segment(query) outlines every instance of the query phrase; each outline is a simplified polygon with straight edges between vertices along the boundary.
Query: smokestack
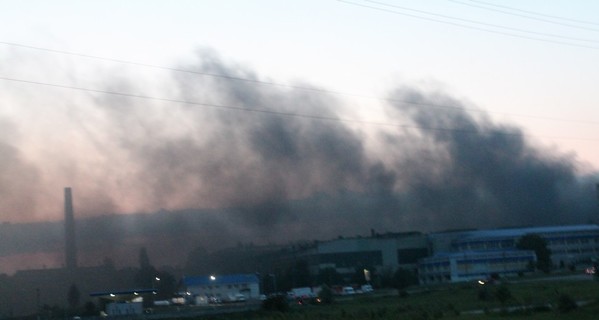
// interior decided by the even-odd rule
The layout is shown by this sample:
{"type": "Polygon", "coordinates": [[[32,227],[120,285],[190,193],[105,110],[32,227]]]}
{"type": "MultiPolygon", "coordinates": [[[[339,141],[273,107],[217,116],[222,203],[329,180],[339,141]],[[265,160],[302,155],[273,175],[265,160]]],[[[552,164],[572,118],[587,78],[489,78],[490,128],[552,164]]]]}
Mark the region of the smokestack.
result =
{"type": "Polygon", "coordinates": [[[66,268],[69,269],[75,269],[77,266],[77,256],[75,238],[75,224],[73,207],[72,198],[71,188],[68,187],[64,189],[65,201],[64,199],[65,209],[65,246],[66,268]]]}

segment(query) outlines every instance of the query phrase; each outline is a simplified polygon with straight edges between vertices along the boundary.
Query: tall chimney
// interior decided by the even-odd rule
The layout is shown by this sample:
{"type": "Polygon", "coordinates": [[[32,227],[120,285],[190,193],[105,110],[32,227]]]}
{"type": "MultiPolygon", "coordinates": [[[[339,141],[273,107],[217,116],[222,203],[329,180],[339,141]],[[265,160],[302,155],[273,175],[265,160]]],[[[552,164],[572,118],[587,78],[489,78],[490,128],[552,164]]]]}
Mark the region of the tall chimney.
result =
{"type": "Polygon", "coordinates": [[[66,268],[69,269],[75,269],[77,266],[77,256],[75,238],[75,224],[73,207],[71,187],[64,188],[64,192],[65,200],[64,198],[65,212],[65,246],[66,268]]]}

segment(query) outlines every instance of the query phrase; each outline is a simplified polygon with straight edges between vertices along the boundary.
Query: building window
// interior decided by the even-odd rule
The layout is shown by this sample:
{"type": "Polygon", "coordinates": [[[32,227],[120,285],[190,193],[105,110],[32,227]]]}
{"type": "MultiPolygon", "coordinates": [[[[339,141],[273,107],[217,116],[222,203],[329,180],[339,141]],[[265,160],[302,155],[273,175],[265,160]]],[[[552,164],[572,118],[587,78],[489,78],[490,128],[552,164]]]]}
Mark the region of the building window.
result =
{"type": "Polygon", "coordinates": [[[382,265],[382,251],[359,251],[355,252],[329,253],[319,254],[318,259],[320,260],[320,264],[332,264],[339,268],[361,266],[378,266],[382,265]]]}
{"type": "Polygon", "coordinates": [[[398,264],[415,264],[419,260],[423,258],[428,256],[428,250],[425,248],[410,248],[406,249],[397,249],[397,256],[398,264]]]}

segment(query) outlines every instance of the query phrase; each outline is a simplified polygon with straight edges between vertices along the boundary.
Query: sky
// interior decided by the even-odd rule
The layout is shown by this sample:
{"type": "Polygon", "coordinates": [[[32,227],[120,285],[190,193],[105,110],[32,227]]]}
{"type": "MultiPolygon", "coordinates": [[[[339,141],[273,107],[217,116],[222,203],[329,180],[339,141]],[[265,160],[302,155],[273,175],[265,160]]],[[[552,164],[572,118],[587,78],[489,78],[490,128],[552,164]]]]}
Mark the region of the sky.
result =
{"type": "Polygon", "coordinates": [[[378,227],[431,230],[447,227],[487,227],[522,224],[586,223],[594,218],[594,185],[599,167],[599,91],[595,89],[599,79],[599,4],[595,1],[425,1],[232,1],[0,1],[0,90],[2,98],[0,105],[0,221],[12,223],[61,220],[63,187],[73,187],[78,217],[194,209],[236,208],[252,227],[266,228],[296,224],[298,237],[309,225],[298,208],[309,207],[311,217],[320,211],[331,224],[372,213],[378,227]]]}

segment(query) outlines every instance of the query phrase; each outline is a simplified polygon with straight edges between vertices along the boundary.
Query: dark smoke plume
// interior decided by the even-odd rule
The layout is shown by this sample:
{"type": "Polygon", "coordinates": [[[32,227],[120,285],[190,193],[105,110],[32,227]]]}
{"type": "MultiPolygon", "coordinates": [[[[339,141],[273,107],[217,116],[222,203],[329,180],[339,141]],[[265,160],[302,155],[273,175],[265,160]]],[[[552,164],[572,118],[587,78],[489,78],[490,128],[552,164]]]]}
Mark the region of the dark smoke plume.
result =
{"type": "Polygon", "coordinates": [[[466,107],[458,101],[442,94],[421,92],[410,89],[398,89],[392,95],[393,101],[408,101],[413,103],[394,103],[394,112],[409,116],[420,129],[418,135],[410,138],[418,141],[411,149],[401,151],[408,155],[399,159],[398,166],[407,169],[407,190],[402,196],[409,203],[410,211],[417,212],[429,223],[437,228],[441,226],[458,227],[484,227],[534,225],[546,225],[588,222],[593,212],[592,184],[589,177],[577,176],[577,164],[575,158],[535,147],[520,129],[510,125],[493,123],[484,113],[472,114],[458,107],[466,107]],[[457,108],[440,109],[426,105],[458,106],[457,108]]]}
{"type": "MultiPolygon", "coordinates": [[[[158,100],[75,92],[53,88],[39,88],[26,99],[17,95],[31,92],[15,85],[11,101],[29,106],[31,114],[48,112],[51,125],[31,116],[30,122],[14,122],[14,132],[31,132],[29,140],[13,144],[5,125],[0,140],[1,155],[0,180],[4,201],[1,208],[4,221],[40,221],[44,215],[55,221],[62,219],[61,191],[66,185],[74,188],[75,212],[82,230],[78,242],[89,265],[109,255],[134,256],[140,246],[150,247],[147,252],[164,254],[162,264],[179,259],[195,247],[217,248],[241,242],[278,243],[301,239],[324,239],[368,233],[371,228],[382,231],[431,231],[448,228],[585,223],[592,219],[594,204],[593,177],[579,175],[577,159],[535,145],[518,127],[494,122],[482,112],[474,114],[458,108],[436,108],[397,102],[404,101],[462,106],[461,102],[445,94],[402,88],[392,92],[387,122],[405,123],[409,119],[418,129],[390,130],[338,121],[323,121],[290,115],[299,114],[348,119],[352,112],[339,97],[284,87],[260,85],[251,82],[158,71],[143,79],[132,68],[124,68],[99,74],[96,82],[79,86],[201,103],[175,103],[158,100]],[[237,110],[274,111],[287,115],[237,110]],[[35,185],[34,192],[24,186],[35,185]]],[[[270,82],[246,67],[227,62],[211,51],[200,51],[198,61],[179,68],[270,82]]],[[[60,236],[52,232],[46,240],[21,247],[27,252],[54,250],[60,236]]],[[[48,73],[48,82],[57,81],[49,75],[69,68],[64,66],[48,73]]],[[[86,79],[74,71],[73,79],[86,79]]]]}

